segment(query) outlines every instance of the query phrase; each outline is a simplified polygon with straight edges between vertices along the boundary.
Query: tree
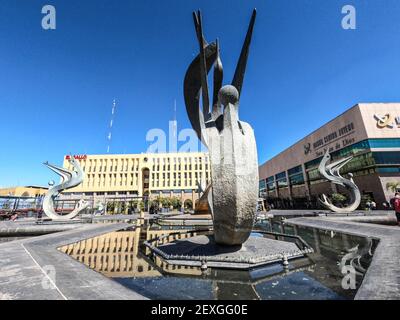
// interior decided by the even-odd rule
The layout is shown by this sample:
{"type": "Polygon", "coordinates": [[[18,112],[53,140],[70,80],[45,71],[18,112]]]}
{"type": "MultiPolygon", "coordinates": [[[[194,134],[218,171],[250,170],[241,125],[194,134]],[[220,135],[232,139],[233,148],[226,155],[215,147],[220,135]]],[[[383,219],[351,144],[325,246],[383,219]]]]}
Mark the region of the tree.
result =
{"type": "Polygon", "coordinates": [[[400,190],[400,181],[395,181],[393,182],[389,182],[386,184],[386,188],[387,190],[392,192],[394,193],[400,190]]]}
{"type": "Polygon", "coordinates": [[[140,211],[144,211],[145,207],[144,201],[140,201],[139,205],[140,207],[140,211]]]}
{"type": "Polygon", "coordinates": [[[111,201],[107,203],[107,206],[106,210],[107,214],[114,214],[115,204],[115,202],[111,201]]]}
{"type": "Polygon", "coordinates": [[[180,199],[176,197],[172,197],[170,201],[170,206],[172,205],[174,209],[176,209],[180,207],[181,207],[181,201],[180,199]]]}
{"type": "Polygon", "coordinates": [[[187,199],[184,203],[185,210],[186,209],[192,209],[193,207],[193,203],[191,199],[187,199]]]}
{"type": "Polygon", "coordinates": [[[343,205],[347,199],[345,195],[338,193],[333,193],[331,197],[332,204],[339,205],[343,206],[343,205]]]}

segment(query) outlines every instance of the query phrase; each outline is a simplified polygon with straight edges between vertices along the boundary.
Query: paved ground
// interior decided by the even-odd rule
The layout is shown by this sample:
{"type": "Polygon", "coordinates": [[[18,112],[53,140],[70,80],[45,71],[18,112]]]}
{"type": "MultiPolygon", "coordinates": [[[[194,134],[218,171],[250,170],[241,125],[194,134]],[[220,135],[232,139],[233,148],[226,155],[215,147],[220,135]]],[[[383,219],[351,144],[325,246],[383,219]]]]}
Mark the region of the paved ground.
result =
{"type": "Polygon", "coordinates": [[[128,226],[128,224],[87,224],[73,230],[0,244],[0,299],[4,299],[69,300],[136,299],[145,299],[144,297],[92,270],[65,254],[57,250],[58,247],[102,234],[121,229],[128,226]]]}
{"type": "Polygon", "coordinates": [[[285,221],[288,225],[304,226],[324,230],[331,230],[347,234],[374,238],[380,240],[375,252],[373,258],[355,298],[360,300],[371,299],[389,300],[390,299],[400,299],[400,227],[394,226],[386,226],[346,221],[337,221],[320,217],[318,218],[296,218],[285,221]]]}
{"type": "MultiPolygon", "coordinates": [[[[34,225],[32,221],[0,222],[0,235],[15,236],[21,234],[40,234],[58,231],[62,232],[49,234],[0,244],[0,299],[37,299],[41,300],[52,299],[145,299],[145,298],[92,270],[70,257],[58,251],[58,247],[84,239],[121,229],[129,225],[125,223],[73,224],[62,224],[34,225]],[[55,270],[55,277],[51,276],[55,270]]],[[[292,225],[304,226],[378,239],[379,243],[370,266],[355,299],[400,299],[400,228],[347,221],[343,221],[343,216],[315,217],[315,212],[305,211],[280,211],[275,210],[271,212],[276,216],[300,216],[297,218],[289,219],[285,222],[292,225]]],[[[378,215],[382,212],[362,212],[353,216],[370,215],[378,215]]],[[[121,218],[126,217],[115,217],[117,221],[121,218]]],[[[182,220],[182,215],[177,221],[182,220]]]]}

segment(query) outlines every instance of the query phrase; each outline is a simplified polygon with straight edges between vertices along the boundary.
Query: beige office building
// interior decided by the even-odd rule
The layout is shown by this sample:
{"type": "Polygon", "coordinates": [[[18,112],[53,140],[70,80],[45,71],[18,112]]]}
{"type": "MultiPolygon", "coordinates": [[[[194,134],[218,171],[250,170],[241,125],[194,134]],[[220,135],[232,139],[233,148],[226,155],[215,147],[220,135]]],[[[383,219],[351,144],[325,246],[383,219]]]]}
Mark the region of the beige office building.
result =
{"type": "MultiPolygon", "coordinates": [[[[211,179],[208,153],[161,153],[159,154],[123,154],[83,155],[75,155],[85,173],[84,181],[78,186],[62,193],[66,196],[84,196],[122,198],[133,196],[144,196],[149,195],[151,199],[159,196],[166,197],[178,196],[183,202],[188,198],[194,203],[198,196],[198,183],[202,181],[208,184],[211,179]]],[[[64,168],[72,169],[68,160],[70,156],[66,155],[64,159],[64,168]]]]}
{"type": "Polygon", "coordinates": [[[345,174],[350,172],[354,174],[354,179],[362,194],[370,196],[377,204],[380,209],[383,203],[393,197],[393,191],[387,189],[387,184],[400,182],[400,103],[369,103],[365,104],[357,104],[271,159],[259,167],[260,185],[260,193],[271,203],[277,207],[286,208],[304,208],[317,205],[317,198],[323,193],[328,195],[334,192],[346,193],[341,188],[331,184],[322,179],[318,171],[318,166],[326,150],[331,151],[331,157],[335,160],[352,155],[354,159],[343,167],[341,172],[345,174]]]}
{"type": "Polygon", "coordinates": [[[16,187],[1,188],[0,191],[0,196],[5,196],[24,197],[35,197],[44,196],[48,189],[47,187],[37,186],[14,186],[16,187]]]}

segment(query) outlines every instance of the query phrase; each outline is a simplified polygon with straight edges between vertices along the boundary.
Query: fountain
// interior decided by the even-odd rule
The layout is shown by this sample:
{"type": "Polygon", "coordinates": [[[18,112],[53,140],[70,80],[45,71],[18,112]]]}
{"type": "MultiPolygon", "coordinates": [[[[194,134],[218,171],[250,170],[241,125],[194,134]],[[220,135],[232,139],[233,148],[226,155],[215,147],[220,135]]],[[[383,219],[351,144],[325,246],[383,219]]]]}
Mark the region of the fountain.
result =
{"type": "Polygon", "coordinates": [[[313,251],[307,244],[299,246],[294,242],[302,240],[293,235],[295,241],[285,241],[277,235],[273,239],[263,236],[252,236],[258,198],[258,167],[256,143],[253,128],[247,123],[239,120],[238,114],[239,102],[257,10],[253,10],[248,29],[233,79],[230,85],[222,85],[223,71],[218,40],[208,44],[203,35],[202,17],[200,11],[193,13],[194,23],[200,51],[188,67],[184,81],[184,98],[189,119],[199,139],[208,147],[211,165],[211,184],[200,186],[204,193],[198,204],[203,208],[207,208],[212,217],[214,229],[187,235],[183,238],[175,239],[156,238],[145,242],[146,246],[156,255],[170,264],[190,266],[241,269],[249,269],[281,261],[286,267],[289,260],[301,257],[313,251]],[[210,110],[207,75],[214,66],[214,74],[212,110],[210,110]],[[202,109],[200,105],[200,93],[202,97],[202,109]]]}

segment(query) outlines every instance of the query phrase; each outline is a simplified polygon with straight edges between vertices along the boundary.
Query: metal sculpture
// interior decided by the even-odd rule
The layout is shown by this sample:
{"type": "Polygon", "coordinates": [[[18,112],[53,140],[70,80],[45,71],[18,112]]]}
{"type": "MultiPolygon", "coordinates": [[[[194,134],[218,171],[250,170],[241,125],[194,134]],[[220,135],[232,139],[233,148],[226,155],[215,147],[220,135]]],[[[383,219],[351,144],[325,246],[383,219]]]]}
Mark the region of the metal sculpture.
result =
{"type": "Polygon", "coordinates": [[[239,120],[238,114],[239,102],[256,15],[256,11],[254,9],[250,22],[245,40],[231,85],[222,86],[223,76],[223,71],[218,40],[208,44],[203,35],[202,19],[200,11],[193,13],[194,23],[199,45],[200,53],[191,63],[186,73],[184,81],[184,98],[189,119],[199,139],[208,147],[211,163],[211,180],[212,192],[207,196],[213,220],[214,230],[214,236],[216,243],[226,245],[240,245],[248,239],[253,226],[258,196],[258,167],[256,143],[253,130],[249,124],[239,120]],[[210,100],[207,79],[207,75],[214,65],[213,80],[212,109],[210,112],[210,100]],[[202,96],[202,109],[200,105],[200,91],[202,96]]]}
{"type": "Polygon", "coordinates": [[[353,159],[353,156],[347,157],[343,159],[333,162],[328,165],[327,166],[327,162],[332,158],[328,150],[324,156],[320,164],[318,169],[321,175],[333,183],[345,187],[349,191],[350,195],[350,205],[340,208],[332,204],[325,194],[322,195],[322,199],[319,199],[322,204],[327,208],[334,212],[341,213],[352,212],[357,209],[360,204],[361,200],[361,195],[358,187],[354,182],[352,173],[349,173],[349,179],[344,178],[340,173],[340,169],[349,162],[353,159]]]}
{"type": "Polygon", "coordinates": [[[48,162],[44,163],[45,167],[46,166],[54,172],[61,176],[61,183],[57,185],[51,186],[45,196],[43,202],[43,210],[46,215],[50,218],[54,220],[66,220],[75,218],[75,217],[90,205],[82,199],[79,201],[73,211],[65,215],[61,215],[56,212],[54,208],[54,201],[57,196],[64,190],[72,188],[77,186],[83,181],[84,177],[84,173],[79,164],[77,160],[71,155],[69,161],[73,168],[73,170],[69,170],[49,164],[48,162]]]}

